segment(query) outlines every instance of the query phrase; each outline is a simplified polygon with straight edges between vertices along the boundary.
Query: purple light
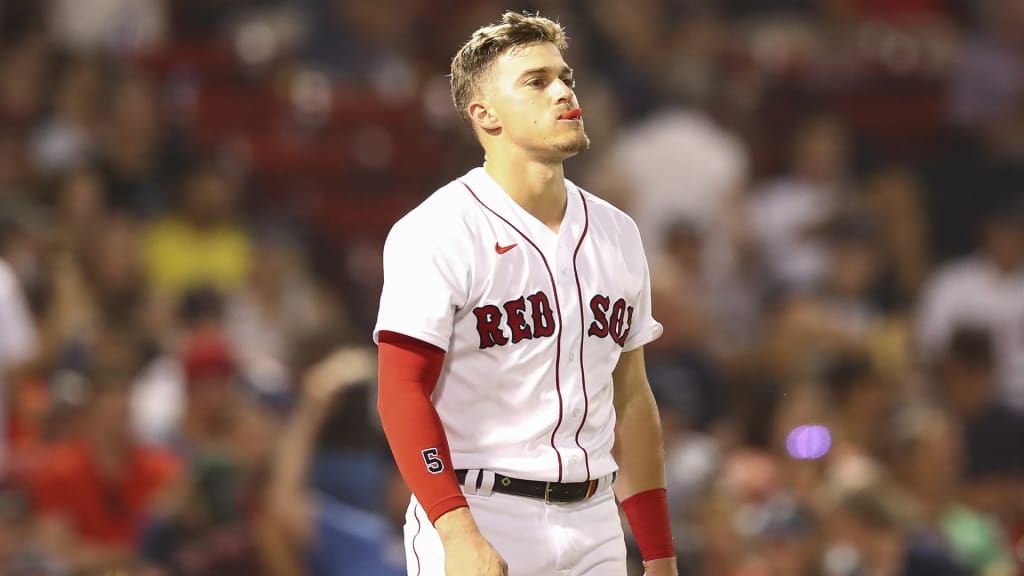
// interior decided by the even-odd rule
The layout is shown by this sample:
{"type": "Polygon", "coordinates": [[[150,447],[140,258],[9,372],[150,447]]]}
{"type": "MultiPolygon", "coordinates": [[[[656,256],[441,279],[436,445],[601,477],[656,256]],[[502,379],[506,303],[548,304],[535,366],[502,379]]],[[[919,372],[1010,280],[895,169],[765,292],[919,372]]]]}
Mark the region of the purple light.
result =
{"type": "Polygon", "coordinates": [[[831,436],[829,431],[825,426],[817,425],[801,425],[793,429],[789,434],[786,441],[787,452],[793,457],[799,459],[815,459],[820,458],[827,454],[831,446],[831,436]]]}

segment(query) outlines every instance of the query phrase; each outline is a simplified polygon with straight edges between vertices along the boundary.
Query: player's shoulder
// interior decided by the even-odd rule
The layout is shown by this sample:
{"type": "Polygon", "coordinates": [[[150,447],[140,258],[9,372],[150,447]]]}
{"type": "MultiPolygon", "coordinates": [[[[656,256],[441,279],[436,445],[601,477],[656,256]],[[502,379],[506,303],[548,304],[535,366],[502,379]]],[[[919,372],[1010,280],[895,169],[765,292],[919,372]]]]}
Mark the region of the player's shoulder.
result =
{"type": "Polygon", "coordinates": [[[418,243],[437,241],[454,236],[466,229],[466,223],[473,215],[474,207],[464,186],[456,179],[438,189],[394,223],[388,235],[389,241],[396,241],[409,238],[418,243]]]}
{"type": "Polygon", "coordinates": [[[594,220],[601,220],[619,225],[631,229],[637,229],[636,223],[630,215],[610,202],[584,189],[571,181],[567,179],[568,188],[578,190],[583,197],[586,203],[589,217],[594,220]]]}

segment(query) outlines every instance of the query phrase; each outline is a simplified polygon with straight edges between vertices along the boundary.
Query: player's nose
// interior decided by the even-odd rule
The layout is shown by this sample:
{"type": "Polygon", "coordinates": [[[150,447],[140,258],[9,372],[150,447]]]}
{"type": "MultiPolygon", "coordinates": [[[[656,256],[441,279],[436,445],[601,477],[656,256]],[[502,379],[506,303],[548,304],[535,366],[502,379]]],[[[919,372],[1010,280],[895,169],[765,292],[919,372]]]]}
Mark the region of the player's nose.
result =
{"type": "Polygon", "coordinates": [[[561,79],[553,83],[554,89],[556,92],[557,102],[558,104],[567,103],[572,103],[572,100],[574,93],[571,87],[565,81],[561,79]]]}

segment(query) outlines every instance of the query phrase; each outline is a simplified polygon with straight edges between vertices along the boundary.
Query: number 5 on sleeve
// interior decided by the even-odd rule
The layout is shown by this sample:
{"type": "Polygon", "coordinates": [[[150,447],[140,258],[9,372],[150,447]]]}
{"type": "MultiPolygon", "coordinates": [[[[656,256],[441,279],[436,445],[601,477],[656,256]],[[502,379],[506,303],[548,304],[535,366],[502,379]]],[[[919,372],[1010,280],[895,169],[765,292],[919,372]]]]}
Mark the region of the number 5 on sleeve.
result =
{"type": "Polygon", "coordinates": [[[438,455],[438,448],[433,448],[424,449],[421,453],[427,469],[432,474],[438,474],[444,470],[444,464],[438,455]]]}

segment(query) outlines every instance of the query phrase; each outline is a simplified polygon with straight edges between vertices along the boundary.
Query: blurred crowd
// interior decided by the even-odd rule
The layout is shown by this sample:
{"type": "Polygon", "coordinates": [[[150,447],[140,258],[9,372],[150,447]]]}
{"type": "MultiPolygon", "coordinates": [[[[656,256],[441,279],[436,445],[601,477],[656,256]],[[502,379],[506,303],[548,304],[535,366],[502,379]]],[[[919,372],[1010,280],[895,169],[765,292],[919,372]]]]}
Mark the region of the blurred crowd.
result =
{"type": "Polygon", "coordinates": [[[375,417],[375,352],[370,338],[382,276],[380,253],[390,224],[436,188],[482,162],[481,152],[450,104],[448,60],[472,31],[510,9],[538,11],[565,24],[592,150],[566,163],[569,178],[627,211],[638,222],[651,263],[655,313],[667,330],[645,353],[665,432],[670,505],[683,576],[1018,576],[1024,573],[1024,0],[535,0],[510,4],[489,0],[4,0],[0,10],[0,575],[404,575],[401,521],[409,494],[394,468],[375,417]]]}

